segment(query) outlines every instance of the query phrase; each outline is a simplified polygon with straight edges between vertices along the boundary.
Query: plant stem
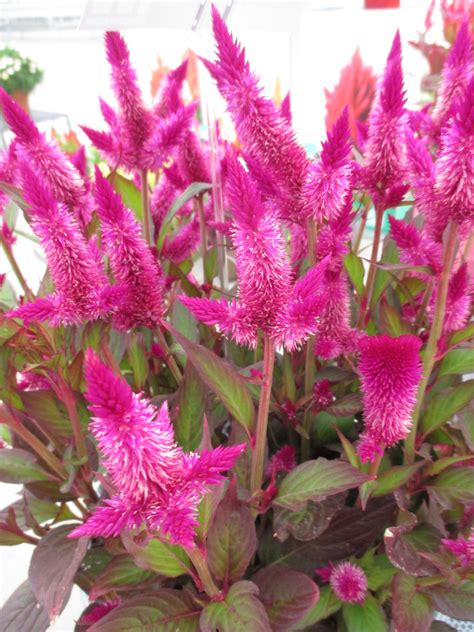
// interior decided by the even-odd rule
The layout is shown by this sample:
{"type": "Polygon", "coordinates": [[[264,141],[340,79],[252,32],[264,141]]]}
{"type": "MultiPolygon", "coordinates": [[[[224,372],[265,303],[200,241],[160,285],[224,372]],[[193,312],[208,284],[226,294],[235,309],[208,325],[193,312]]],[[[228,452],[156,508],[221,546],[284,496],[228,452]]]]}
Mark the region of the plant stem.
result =
{"type": "Polygon", "coordinates": [[[187,549],[187,553],[195,568],[204,590],[211,599],[218,597],[221,593],[219,589],[216,585],[211,575],[207,562],[203,553],[199,546],[192,549],[187,549]]]}
{"type": "Polygon", "coordinates": [[[202,261],[203,273],[203,283],[210,282],[210,280],[206,278],[206,272],[205,263],[207,252],[207,230],[204,212],[203,201],[203,194],[199,194],[195,199],[195,204],[199,219],[200,233],[200,245],[202,261]]]}
{"type": "Polygon", "coordinates": [[[251,474],[251,494],[253,494],[261,489],[263,480],[264,466],[267,437],[268,417],[272,385],[275,353],[275,345],[273,341],[266,333],[263,337],[263,350],[264,354],[263,367],[263,379],[260,396],[255,439],[255,444],[253,452],[251,474]]]}
{"type": "Polygon", "coordinates": [[[416,432],[425,393],[428,385],[432,370],[436,361],[436,357],[438,342],[442,334],[449,284],[449,275],[455,259],[457,239],[457,225],[451,221],[446,230],[443,261],[443,267],[438,286],[433,320],[427,346],[425,350],[423,364],[423,375],[418,389],[417,400],[413,415],[413,424],[410,432],[405,441],[405,455],[407,463],[413,463],[415,456],[416,432]]]}
{"type": "Polygon", "coordinates": [[[8,260],[17,279],[20,284],[25,295],[30,301],[34,296],[29,288],[18,264],[14,255],[11,247],[6,243],[4,239],[0,235],[0,241],[3,248],[5,254],[8,260]]]}
{"type": "Polygon", "coordinates": [[[143,225],[144,235],[145,241],[149,244],[153,244],[153,239],[151,222],[149,205],[148,174],[146,169],[141,170],[141,197],[142,205],[143,225]]]}
{"type": "Polygon", "coordinates": [[[157,328],[156,333],[157,339],[165,354],[165,361],[177,384],[180,384],[182,379],[182,375],[173,355],[172,354],[161,329],[157,328]]]}
{"type": "MultiPolygon", "coordinates": [[[[306,348],[304,392],[306,397],[312,393],[315,377],[315,366],[314,351],[315,341],[313,335],[307,341],[306,348]]],[[[317,236],[316,225],[314,219],[309,219],[307,225],[308,255],[310,267],[314,266],[316,262],[316,244],[317,236]]],[[[310,453],[310,439],[302,437],[301,444],[301,453],[302,461],[308,460],[310,453]]],[[[309,433],[311,421],[311,406],[310,404],[305,407],[303,422],[304,429],[309,433]]]]}
{"type": "Polygon", "coordinates": [[[376,264],[380,242],[383,219],[383,209],[375,207],[376,219],[374,235],[372,246],[371,258],[364,295],[362,299],[358,322],[358,328],[363,327],[365,323],[367,308],[370,313],[370,308],[373,294],[376,271],[376,264]]]}
{"type": "Polygon", "coordinates": [[[81,461],[84,460],[87,464],[88,458],[88,453],[84,435],[81,427],[76,405],[74,394],[68,384],[61,378],[61,383],[59,388],[62,401],[66,407],[71,423],[74,438],[78,457],[81,461]]]}

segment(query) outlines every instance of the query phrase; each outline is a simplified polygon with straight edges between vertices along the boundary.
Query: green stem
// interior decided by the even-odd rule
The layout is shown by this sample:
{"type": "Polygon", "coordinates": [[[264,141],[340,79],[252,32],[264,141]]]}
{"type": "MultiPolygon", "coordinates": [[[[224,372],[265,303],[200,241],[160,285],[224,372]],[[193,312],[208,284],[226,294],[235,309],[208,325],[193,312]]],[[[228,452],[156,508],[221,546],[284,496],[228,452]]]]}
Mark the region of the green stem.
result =
{"type": "Polygon", "coordinates": [[[87,463],[88,459],[88,453],[85,438],[81,426],[79,417],[77,411],[76,403],[73,391],[67,383],[61,378],[61,381],[59,389],[62,401],[66,407],[71,423],[78,459],[87,463]]]}
{"type": "Polygon", "coordinates": [[[171,352],[164,335],[161,329],[157,328],[156,333],[157,339],[165,354],[165,361],[169,369],[178,385],[180,384],[182,379],[182,375],[180,370],[176,362],[174,357],[171,352]]]}
{"type": "Polygon", "coordinates": [[[33,300],[34,296],[28,286],[19,266],[13,253],[12,249],[5,241],[1,236],[0,241],[5,254],[17,279],[20,284],[25,295],[29,300],[33,300]]]}
{"type": "Polygon", "coordinates": [[[367,310],[370,312],[376,273],[376,264],[380,242],[383,219],[383,209],[375,207],[376,219],[373,242],[372,247],[371,258],[364,295],[362,299],[358,322],[358,328],[363,327],[365,323],[367,310]]]}
{"type": "Polygon", "coordinates": [[[205,264],[207,253],[207,230],[205,217],[204,213],[203,198],[203,194],[199,194],[195,199],[196,210],[198,214],[200,230],[200,244],[202,261],[203,273],[203,283],[208,283],[212,280],[207,279],[206,274],[206,269],[205,264]]]}
{"type": "Polygon", "coordinates": [[[268,416],[270,403],[273,375],[275,352],[275,345],[273,341],[266,333],[263,337],[263,350],[264,354],[263,367],[263,380],[261,388],[254,448],[253,452],[251,474],[251,494],[253,494],[261,489],[263,480],[265,456],[267,441],[268,416]]]}
{"type": "Polygon", "coordinates": [[[436,355],[438,346],[438,342],[442,334],[449,284],[449,277],[454,261],[456,253],[457,235],[457,225],[453,222],[449,222],[446,234],[443,259],[443,267],[438,286],[433,320],[427,345],[424,355],[423,366],[423,376],[418,389],[417,400],[413,415],[413,424],[410,432],[405,441],[405,455],[407,463],[413,463],[415,458],[415,448],[417,427],[424,398],[431,374],[433,368],[436,361],[436,355]]]}
{"type": "Polygon", "coordinates": [[[145,241],[149,244],[153,244],[153,239],[150,214],[149,203],[148,175],[148,173],[144,168],[141,172],[141,198],[142,204],[143,226],[144,235],[145,241]]]}
{"type": "Polygon", "coordinates": [[[211,599],[215,599],[222,594],[214,582],[204,555],[200,548],[196,547],[195,548],[187,550],[188,555],[196,570],[200,581],[204,590],[211,599]]]}

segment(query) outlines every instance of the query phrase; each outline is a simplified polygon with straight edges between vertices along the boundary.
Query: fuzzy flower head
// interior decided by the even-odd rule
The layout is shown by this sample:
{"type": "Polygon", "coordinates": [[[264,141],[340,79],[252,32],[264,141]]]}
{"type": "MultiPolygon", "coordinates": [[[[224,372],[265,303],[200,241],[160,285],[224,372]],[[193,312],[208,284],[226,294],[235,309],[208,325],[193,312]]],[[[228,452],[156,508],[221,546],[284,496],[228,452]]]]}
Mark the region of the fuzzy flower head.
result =
{"type": "Polygon", "coordinates": [[[117,328],[125,330],[137,326],[155,327],[164,312],[163,295],[163,276],[161,268],[141,234],[141,229],[132,212],[124,206],[120,196],[114,192],[111,185],[96,168],[96,188],[95,195],[98,213],[101,223],[103,242],[110,259],[111,268],[115,278],[124,290],[121,311],[115,315],[114,322],[117,328]]]}
{"type": "Polygon", "coordinates": [[[376,193],[381,194],[386,189],[398,183],[405,161],[405,135],[406,117],[404,108],[405,102],[401,61],[401,48],[400,35],[397,31],[387,62],[384,73],[378,88],[377,96],[368,121],[368,137],[364,149],[364,178],[371,189],[376,193]]]}
{"type": "Polygon", "coordinates": [[[419,356],[421,341],[413,335],[403,335],[397,338],[384,335],[378,335],[364,338],[360,343],[360,358],[358,367],[361,375],[363,396],[365,429],[364,434],[372,445],[382,443],[387,446],[392,446],[407,435],[411,424],[411,414],[416,398],[416,394],[421,375],[421,364],[419,356]]]}
{"type": "Polygon", "coordinates": [[[461,566],[465,567],[470,566],[474,567],[474,534],[470,534],[472,535],[467,539],[461,536],[454,540],[452,539],[442,539],[441,541],[444,547],[450,551],[458,560],[461,566]]]}
{"type": "Polygon", "coordinates": [[[264,190],[271,182],[275,200],[283,218],[292,221],[305,221],[301,209],[301,192],[305,181],[308,162],[304,149],[297,143],[293,132],[288,122],[271,99],[264,97],[256,75],[251,70],[245,56],[245,50],[233,39],[217,9],[213,6],[212,15],[214,36],[216,41],[218,60],[214,63],[203,61],[216,81],[219,90],[226,102],[246,157],[255,163],[254,175],[258,173],[260,183],[264,190]]]}
{"type": "Polygon", "coordinates": [[[346,107],[328,135],[327,141],[323,143],[320,159],[310,166],[306,182],[303,190],[304,208],[308,216],[314,218],[319,225],[325,220],[335,220],[344,210],[348,192],[352,185],[353,171],[351,157],[351,147],[348,120],[348,111],[346,107]]]}
{"type": "Polygon", "coordinates": [[[127,382],[104,365],[90,349],[86,355],[86,370],[87,396],[93,417],[91,427],[107,470],[118,493],[98,507],[89,519],[72,533],[72,537],[89,536],[118,536],[121,531],[139,528],[144,524],[148,530],[169,538],[172,543],[192,547],[197,523],[197,507],[208,486],[219,483],[223,479],[222,472],[230,470],[245,446],[220,447],[200,453],[184,453],[175,440],[166,402],[158,411],[144,396],[133,393],[127,382]]]}
{"type": "Polygon", "coordinates": [[[350,562],[343,562],[337,564],[332,567],[329,580],[330,585],[337,598],[346,603],[362,605],[368,593],[368,582],[367,577],[362,568],[350,562]]]}

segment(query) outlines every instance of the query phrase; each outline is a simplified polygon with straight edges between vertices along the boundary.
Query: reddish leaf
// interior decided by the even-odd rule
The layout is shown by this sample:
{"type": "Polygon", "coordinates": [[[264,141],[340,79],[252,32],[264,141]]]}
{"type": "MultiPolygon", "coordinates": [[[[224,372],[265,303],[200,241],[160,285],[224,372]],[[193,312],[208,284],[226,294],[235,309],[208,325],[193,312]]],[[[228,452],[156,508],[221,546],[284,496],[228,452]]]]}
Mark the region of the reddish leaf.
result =
{"type": "Polygon", "coordinates": [[[239,581],[231,586],[224,600],[208,604],[203,610],[200,619],[200,632],[272,632],[264,606],[257,598],[258,588],[252,581],[239,581]]]}
{"type": "Polygon", "coordinates": [[[290,535],[294,538],[301,541],[307,541],[315,539],[327,529],[333,516],[342,508],[346,494],[341,493],[317,503],[309,501],[306,507],[298,511],[294,511],[275,506],[273,513],[273,525],[274,535],[282,542],[290,535]]]}
{"type": "Polygon", "coordinates": [[[46,610],[38,603],[31,587],[30,583],[27,579],[15,590],[5,603],[0,612],[0,627],[3,632],[45,632],[49,627],[49,620],[46,610]]]}
{"type": "Polygon", "coordinates": [[[433,586],[426,590],[432,601],[435,609],[448,616],[456,619],[474,621],[474,581],[465,580],[456,586],[433,586]]]}
{"type": "MultiPolygon", "coordinates": [[[[419,551],[424,552],[430,550],[431,537],[437,533],[434,527],[431,534],[424,531],[421,538],[417,539],[414,530],[417,524],[417,519],[415,515],[406,511],[401,511],[400,516],[401,524],[387,528],[384,536],[384,540],[386,552],[392,564],[409,575],[418,576],[428,576],[436,574],[436,567],[429,561],[419,555],[419,551]],[[423,538],[427,541],[423,544],[423,538]]],[[[439,545],[439,534],[435,539],[439,545]]],[[[427,528],[426,524],[423,528],[427,528]]]]}
{"type": "Polygon", "coordinates": [[[433,616],[433,611],[429,599],[421,593],[417,592],[415,578],[400,572],[394,576],[392,583],[392,615],[397,631],[398,632],[429,632],[433,616]]]}

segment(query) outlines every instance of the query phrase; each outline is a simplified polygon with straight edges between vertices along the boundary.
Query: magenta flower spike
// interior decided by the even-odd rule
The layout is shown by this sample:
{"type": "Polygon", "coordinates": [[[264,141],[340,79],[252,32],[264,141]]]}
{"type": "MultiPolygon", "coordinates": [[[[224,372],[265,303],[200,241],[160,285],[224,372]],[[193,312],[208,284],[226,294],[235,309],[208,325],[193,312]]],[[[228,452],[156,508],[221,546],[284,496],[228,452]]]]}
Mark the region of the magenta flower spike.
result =
{"type": "Polygon", "coordinates": [[[141,234],[141,228],[131,211],[125,207],[119,195],[114,192],[111,185],[102,175],[96,166],[95,179],[95,196],[98,214],[101,221],[103,243],[109,256],[111,269],[116,280],[124,289],[123,303],[120,310],[114,317],[114,325],[119,329],[128,329],[142,325],[155,328],[164,312],[163,295],[163,276],[161,268],[141,234]]]}
{"type": "Polygon", "coordinates": [[[474,218],[474,74],[457,100],[450,120],[444,129],[441,138],[441,149],[435,165],[435,190],[437,202],[444,217],[444,226],[448,224],[449,218],[460,225],[472,226],[474,218]]]}
{"type": "Polygon", "coordinates": [[[334,565],[331,569],[329,580],[330,585],[337,598],[346,603],[355,604],[363,604],[368,593],[368,580],[366,575],[362,568],[350,562],[343,562],[334,565]]]}
{"type": "Polygon", "coordinates": [[[186,76],[188,64],[188,60],[185,60],[176,68],[168,72],[161,83],[156,102],[153,108],[153,113],[160,117],[165,117],[176,111],[182,103],[182,89],[186,76]]]}
{"type": "Polygon", "coordinates": [[[385,190],[399,183],[402,176],[405,163],[405,141],[406,115],[404,107],[405,103],[401,62],[401,46],[400,35],[397,31],[378,90],[377,95],[368,120],[368,137],[364,149],[364,162],[363,177],[373,194],[381,196],[386,195],[385,190]]]}
{"type": "Polygon", "coordinates": [[[79,172],[56,144],[47,140],[28,115],[4,90],[0,87],[0,104],[5,120],[17,138],[17,150],[21,156],[44,180],[50,188],[55,199],[65,204],[70,210],[74,210],[78,213],[82,213],[87,204],[87,188],[79,172]]]}
{"type": "Polygon", "coordinates": [[[363,461],[372,460],[376,457],[377,445],[392,446],[407,435],[411,426],[411,413],[415,403],[417,390],[421,377],[421,364],[419,354],[422,340],[412,335],[405,335],[395,338],[385,335],[378,335],[364,338],[359,344],[360,352],[359,369],[361,376],[364,412],[364,430],[359,448],[359,453],[363,461]]]}
{"type": "Polygon", "coordinates": [[[473,51],[468,18],[466,17],[458,31],[456,39],[443,66],[441,80],[436,103],[433,109],[432,116],[433,121],[439,130],[446,124],[450,116],[451,110],[457,98],[462,92],[466,83],[468,83],[473,70],[473,51]]]}
{"type": "Polygon", "coordinates": [[[416,266],[431,266],[435,273],[440,273],[441,269],[442,251],[441,244],[432,240],[421,232],[413,225],[389,215],[390,231],[391,236],[399,249],[401,261],[416,266]]]}
{"type": "Polygon", "coordinates": [[[274,183],[274,188],[279,192],[276,200],[282,216],[287,220],[300,222],[305,221],[301,211],[301,193],[305,181],[308,163],[305,151],[297,142],[290,126],[271,99],[264,97],[256,75],[251,70],[245,56],[245,51],[237,41],[233,38],[214,5],[212,11],[213,29],[216,42],[218,60],[214,63],[203,60],[206,66],[217,83],[218,88],[226,102],[245,154],[260,165],[261,184],[265,188],[269,181],[274,183]]]}
{"type": "Polygon", "coordinates": [[[290,92],[288,92],[282,101],[280,105],[280,114],[288,123],[291,127],[292,121],[291,96],[290,92]]]}
{"type": "Polygon", "coordinates": [[[351,144],[348,117],[348,111],[346,107],[328,135],[327,141],[323,143],[320,159],[310,166],[306,182],[303,191],[304,208],[308,217],[313,217],[318,224],[322,224],[324,220],[332,221],[338,218],[345,208],[348,192],[352,188],[353,170],[351,156],[351,144]]]}
{"type": "Polygon", "coordinates": [[[141,395],[133,393],[130,387],[122,377],[116,375],[89,349],[86,355],[86,368],[87,396],[93,418],[90,428],[97,441],[104,464],[118,493],[98,507],[87,521],[72,532],[71,537],[79,537],[84,535],[105,537],[117,535],[123,530],[138,528],[144,524],[148,530],[158,532],[159,536],[169,538],[172,543],[192,548],[197,522],[197,506],[210,485],[222,482],[223,472],[231,469],[245,446],[219,447],[201,454],[195,453],[185,454],[175,441],[166,403],[158,410],[141,395]]]}
{"type": "Polygon", "coordinates": [[[441,541],[444,547],[450,551],[458,560],[461,567],[474,566],[474,538],[472,534],[468,539],[461,536],[456,539],[442,539],[441,541]]]}
{"type": "Polygon", "coordinates": [[[104,271],[91,244],[86,241],[77,221],[64,204],[58,203],[27,165],[23,163],[21,171],[24,195],[29,205],[28,212],[32,220],[33,230],[40,240],[45,253],[48,266],[56,291],[48,296],[23,305],[10,312],[10,316],[22,318],[25,322],[36,321],[47,321],[54,326],[62,324],[76,324],[106,316],[114,306],[114,288],[110,287],[104,271]]]}
{"type": "MultiPolygon", "coordinates": [[[[472,286],[469,279],[467,263],[463,263],[452,275],[449,281],[447,298],[446,303],[446,312],[443,324],[443,335],[462,328],[467,322],[471,313],[472,293],[472,286]]],[[[437,290],[435,287],[427,312],[431,320],[434,314],[437,290]]]]}

